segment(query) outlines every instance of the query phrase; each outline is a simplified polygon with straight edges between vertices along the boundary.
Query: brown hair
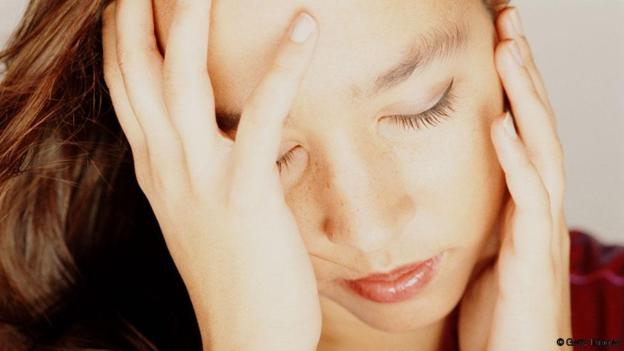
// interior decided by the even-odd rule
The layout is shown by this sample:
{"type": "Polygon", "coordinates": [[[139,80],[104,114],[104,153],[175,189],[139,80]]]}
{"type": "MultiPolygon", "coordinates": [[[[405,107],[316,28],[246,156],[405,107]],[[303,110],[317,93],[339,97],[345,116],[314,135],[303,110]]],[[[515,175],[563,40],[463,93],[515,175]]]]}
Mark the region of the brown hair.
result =
{"type": "MultiPolygon", "coordinates": [[[[0,52],[0,63],[6,66],[0,76],[0,161],[0,350],[46,350],[99,348],[147,350],[166,349],[201,349],[200,335],[187,292],[169,254],[153,214],[135,179],[129,147],[115,116],[102,73],[101,11],[109,0],[31,0],[23,18],[4,51],[0,52]]],[[[491,10],[495,5],[484,0],[491,10]]]]}
{"type": "Polygon", "coordinates": [[[167,250],[149,206],[135,181],[128,144],[115,117],[102,73],[101,50],[101,11],[107,1],[81,0],[50,1],[32,0],[20,24],[0,57],[4,67],[0,89],[0,350],[104,348],[149,350],[160,349],[200,349],[199,333],[187,293],[167,250]]]}

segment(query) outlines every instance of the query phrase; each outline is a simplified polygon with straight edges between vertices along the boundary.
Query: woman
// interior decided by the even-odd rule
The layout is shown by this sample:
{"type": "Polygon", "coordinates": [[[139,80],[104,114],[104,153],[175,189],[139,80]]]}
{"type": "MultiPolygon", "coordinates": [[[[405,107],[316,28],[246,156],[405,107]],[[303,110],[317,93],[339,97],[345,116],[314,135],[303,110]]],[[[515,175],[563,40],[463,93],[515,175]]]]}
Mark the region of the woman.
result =
{"type": "Polygon", "coordinates": [[[514,8],[478,1],[344,1],[336,3],[274,2],[177,0],[119,0],[114,3],[89,1],[32,2],[23,22],[2,58],[8,66],[2,85],[1,183],[2,229],[0,339],[7,350],[66,348],[148,349],[260,350],[524,350],[555,348],[557,339],[580,335],[570,315],[570,238],[562,208],[565,180],[555,118],[514,8]]]}

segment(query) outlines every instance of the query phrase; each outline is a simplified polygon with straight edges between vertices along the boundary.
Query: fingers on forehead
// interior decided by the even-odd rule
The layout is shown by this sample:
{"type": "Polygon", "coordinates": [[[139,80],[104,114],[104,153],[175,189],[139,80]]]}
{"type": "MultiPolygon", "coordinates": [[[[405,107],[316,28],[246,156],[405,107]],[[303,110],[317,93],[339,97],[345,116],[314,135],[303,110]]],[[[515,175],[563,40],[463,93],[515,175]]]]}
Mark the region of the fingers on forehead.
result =
{"type": "Polygon", "coordinates": [[[154,25],[151,0],[116,0],[117,4],[116,8],[116,20],[118,47],[125,52],[134,48],[144,48],[157,51],[157,45],[154,33],[154,25]]]}

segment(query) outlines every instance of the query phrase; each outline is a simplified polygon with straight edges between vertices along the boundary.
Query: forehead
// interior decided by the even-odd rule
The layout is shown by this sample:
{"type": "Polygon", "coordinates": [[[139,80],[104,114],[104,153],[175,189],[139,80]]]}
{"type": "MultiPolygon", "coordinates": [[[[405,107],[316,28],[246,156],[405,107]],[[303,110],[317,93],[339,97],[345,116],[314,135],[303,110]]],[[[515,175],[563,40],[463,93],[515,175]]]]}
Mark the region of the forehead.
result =
{"type": "MultiPolygon", "coordinates": [[[[469,8],[479,4],[479,0],[388,0],[380,1],[358,0],[287,1],[281,0],[215,0],[213,7],[210,49],[208,66],[216,97],[218,109],[233,112],[240,111],[244,103],[270,64],[279,39],[293,17],[299,10],[306,10],[318,20],[320,34],[315,53],[300,89],[300,95],[321,101],[327,101],[355,93],[352,88],[362,85],[392,64],[400,60],[418,36],[434,28],[464,21],[469,8]]],[[[161,41],[165,38],[174,0],[155,0],[157,27],[161,41]]]]}

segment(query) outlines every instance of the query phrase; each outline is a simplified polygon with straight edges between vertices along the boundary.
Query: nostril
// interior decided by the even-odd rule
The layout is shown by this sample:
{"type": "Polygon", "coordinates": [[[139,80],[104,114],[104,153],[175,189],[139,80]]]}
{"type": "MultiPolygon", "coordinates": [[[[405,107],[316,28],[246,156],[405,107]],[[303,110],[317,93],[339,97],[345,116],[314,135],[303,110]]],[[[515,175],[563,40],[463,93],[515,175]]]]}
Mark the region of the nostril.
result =
{"type": "Polygon", "coordinates": [[[335,245],[354,249],[361,253],[370,253],[386,249],[389,242],[394,241],[393,236],[388,234],[394,232],[387,228],[382,228],[372,223],[356,223],[354,222],[348,223],[333,219],[328,216],[322,223],[322,230],[327,240],[335,245]]]}
{"type": "Polygon", "coordinates": [[[323,233],[325,233],[329,240],[333,240],[333,234],[335,231],[335,227],[332,223],[331,219],[327,218],[324,219],[322,226],[323,233]]]}

